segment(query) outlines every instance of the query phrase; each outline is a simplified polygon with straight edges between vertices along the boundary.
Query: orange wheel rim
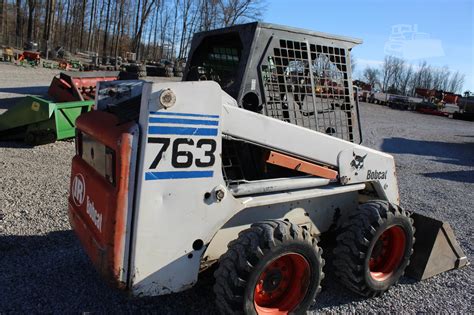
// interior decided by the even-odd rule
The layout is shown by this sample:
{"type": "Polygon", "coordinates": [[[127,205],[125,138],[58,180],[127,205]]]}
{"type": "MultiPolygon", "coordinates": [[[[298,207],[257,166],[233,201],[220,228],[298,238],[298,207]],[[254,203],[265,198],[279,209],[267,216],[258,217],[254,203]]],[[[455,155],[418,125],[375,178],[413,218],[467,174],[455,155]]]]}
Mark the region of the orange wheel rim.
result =
{"type": "Polygon", "coordinates": [[[308,261],[300,254],[293,253],[280,256],[269,262],[258,278],[254,291],[254,304],[258,314],[287,314],[298,306],[304,298],[309,288],[310,272],[310,267],[308,261]]]}
{"type": "Polygon", "coordinates": [[[370,259],[369,260],[369,268],[371,277],[377,281],[384,281],[390,277],[398,268],[404,256],[406,245],[406,237],[403,229],[399,226],[393,226],[383,232],[377,240],[372,250],[370,259]]]}

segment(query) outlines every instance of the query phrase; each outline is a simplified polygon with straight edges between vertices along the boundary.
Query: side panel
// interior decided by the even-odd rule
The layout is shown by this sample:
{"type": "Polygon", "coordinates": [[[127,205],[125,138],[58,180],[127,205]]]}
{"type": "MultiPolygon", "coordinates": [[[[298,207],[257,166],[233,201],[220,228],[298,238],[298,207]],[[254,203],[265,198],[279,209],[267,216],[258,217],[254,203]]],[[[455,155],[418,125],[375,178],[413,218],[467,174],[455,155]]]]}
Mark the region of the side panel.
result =
{"type": "Polygon", "coordinates": [[[255,207],[251,207],[244,209],[231,218],[218,232],[207,249],[203,261],[210,262],[217,260],[227,249],[227,244],[238,237],[238,233],[244,229],[249,228],[252,223],[264,220],[273,219],[288,219],[293,223],[306,227],[313,234],[318,236],[326,231],[341,218],[345,218],[348,214],[356,209],[358,204],[358,191],[354,191],[333,195],[307,199],[302,199],[295,201],[255,207]]]}
{"type": "Polygon", "coordinates": [[[107,113],[95,111],[84,114],[78,118],[77,123],[82,139],[86,134],[89,139],[93,139],[95,146],[82,146],[81,152],[86,147],[89,151],[82,154],[76,154],[72,161],[69,203],[69,217],[70,223],[90,258],[102,276],[119,288],[125,288],[127,284],[131,218],[133,202],[135,170],[135,159],[138,141],[138,127],[134,122],[118,125],[113,115],[107,113]],[[112,163],[115,175],[113,183],[101,173],[97,166],[101,161],[105,161],[105,151],[114,152],[115,159],[112,163]],[[93,150],[107,145],[108,150],[93,150]]]}
{"type": "Polygon", "coordinates": [[[221,89],[215,82],[200,82],[145,84],[140,117],[140,124],[143,134],[141,141],[140,162],[138,170],[136,213],[132,246],[132,275],[130,284],[133,294],[158,295],[181,291],[190,287],[196,282],[202,254],[213,235],[233,213],[243,207],[226,192],[221,171],[221,118],[222,102],[221,89]],[[160,105],[159,98],[165,89],[170,89],[176,96],[176,103],[167,109],[160,105]],[[223,195],[220,201],[217,197],[219,190],[223,195]]]}
{"type": "Polygon", "coordinates": [[[360,146],[345,150],[338,155],[338,159],[340,179],[343,184],[351,184],[373,182],[378,196],[391,202],[398,205],[400,202],[395,163],[392,156],[360,146]]]}

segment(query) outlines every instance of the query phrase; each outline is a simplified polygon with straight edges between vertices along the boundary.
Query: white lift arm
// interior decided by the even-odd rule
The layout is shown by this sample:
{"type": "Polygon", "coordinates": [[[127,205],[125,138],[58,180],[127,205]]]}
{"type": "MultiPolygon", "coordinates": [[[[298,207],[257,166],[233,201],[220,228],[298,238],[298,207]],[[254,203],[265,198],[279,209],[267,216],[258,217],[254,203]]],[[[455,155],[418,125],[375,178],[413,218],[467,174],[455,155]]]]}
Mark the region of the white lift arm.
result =
{"type": "Polygon", "coordinates": [[[377,192],[392,203],[399,204],[399,196],[395,170],[394,158],[388,154],[359,145],[331,136],[253,112],[237,107],[235,100],[223,91],[223,105],[221,118],[222,122],[222,134],[247,142],[261,146],[309,161],[337,167],[339,172],[339,179],[342,185],[359,183],[374,182],[377,192]]]}

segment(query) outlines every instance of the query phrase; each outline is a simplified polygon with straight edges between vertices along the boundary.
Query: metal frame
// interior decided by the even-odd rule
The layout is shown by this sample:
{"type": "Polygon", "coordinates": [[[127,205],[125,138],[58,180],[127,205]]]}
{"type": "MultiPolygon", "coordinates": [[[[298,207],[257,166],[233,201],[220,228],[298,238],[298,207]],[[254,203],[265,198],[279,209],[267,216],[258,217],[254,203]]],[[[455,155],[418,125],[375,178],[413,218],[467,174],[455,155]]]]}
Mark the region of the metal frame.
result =
{"type": "Polygon", "coordinates": [[[217,81],[226,92],[236,99],[240,107],[260,112],[268,116],[354,142],[360,142],[360,131],[353,97],[350,58],[350,49],[363,41],[357,39],[271,24],[256,22],[195,34],[190,52],[190,59],[187,64],[183,80],[190,81],[201,79],[217,81]],[[233,71],[231,79],[221,77],[216,73],[200,76],[195,75],[196,70],[206,64],[206,54],[215,42],[223,46],[240,47],[239,64],[233,71]],[[259,104],[249,105],[248,99],[259,104]],[[229,37],[233,39],[227,43],[225,39],[229,37]]]}
{"type": "MultiPolygon", "coordinates": [[[[121,83],[100,85],[111,91],[124,91],[129,98],[120,103],[113,100],[123,97],[122,93],[97,93],[97,111],[82,115],[78,120],[78,129],[114,150],[120,160],[116,164],[118,182],[115,188],[77,154],[73,159],[69,208],[71,222],[88,253],[101,271],[119,286],[130,290],[133,295],[161,295],[186,290],[197,282],[199,272],[217,260],[227,249],[227,244],[252,223],[270,219],[287,220],[304,228],[315,237],[330,230],[356,210],[360,202],[372,199],[383,199],[398,205],[399,199],[393,156],[354,143],[354,139],[346,136],[352,124],[348,122],[339,138],[323,129],[327,126],[323,112],[321,121],[316,107],[313,121],[308,125],[290,117],[297,111],[280,116],[285,107],[282,99],[264,106],[277,105],[282,108],[262,108],[269,116],[247,109],[242,102],[248,93],[258,93],[261,98],[270,82],[262,79],[262,70],[268,60],[266,51],[276,52],[274,45],[290,45],[285,36],[291,36],[293,51],[297,41],[301,58],[307,51],[308,66],[318,55],[318,47],[337,47],[344,50],[345,62],[340,62],[344,83],[344,103],[351,109],[340,108],[340,113],[354,115],[348,50],[358,41],[321,34],[257,23],[253,23],[200,35],[192,46],[209,39],[208,34],[216,35],[227,32],[242,33],[248,42],[234,43],[243,46],[239,56],[242,67],[232,68],[232,81],[222,89],[223,77],[204,67],[192,69],[211,76],[212,81],[171,83],[121,83]],[[277,153],[282,160],[275,164],[295,168],[294,162],[304,164],[314,174],[330,168],[329,178],[293,176],[257,177],[257,181],[236,180],[231,170],[249,172],[243,167],[248,162],[246,153],[256,160],[268,151],[277,153]],[[134,95],[137,90],[142,90],[139,110],[134,95]],[[241,146],[235,156],[225,151],[233,146],[241,146]],[[140,118],[123,121],[121,106],[125,115],[140,118]]],[[[290,68],[288,75],[275,71],[283,81],[293,77],[311,84],[305,96],[315,106],[318,97],[312,87],[317,78],[310,73],[290,75],[290,68]]],[[[285,90],[285,94],[302,100],[303,93],[285,90]]],[[[328,59],[333,63],[342,55],[334,52],[328,59]]],[[[212,58],[222,61],[226,50],[212,58]]],[[[191,56],[202,59],[203,55],[191,51],[191,56]]],[[[202,60],[194,64],[192,59],[189,67],[198,66],[202,60]]]]}
{"type": "Polygon", "coordinates": [[[358,192],[367,188],[367,167],[352,168],[353,152],[364,156],[373,169],[382,170],[388,174],[386,178],[373,182],[381,187],[381,197],[398,204],[398,189],[396,185],[393,158],[386,154],[318,132],[240,108],[214,81],[180,83],[145,83],[142,96],[139,124],[142,131],[139,158],[133,232],[131,244],[131,272],[129,285],[133,294],[158,295],[181,291],[195,284],[200,268],[218,259],[235,235],[251,223],[266,218],[285,218],[291,215],[292,221],[309,226],[316,235],[325,231],[334,223],[335,211],[339,211],[343,217],[358,205],[358,192]],[[170,143],[183,142],[175,150],[186,150],[196,159],[203,159],[206,155],[203,149],[194,145],[203,139],[212,139],[216,143],[215,152],[221,152],[222,143],[225,138],[285,153],[298,158],[334,166],[340,171],[339,183],[332,183],[326,179],[303,180],[295,178],[281,181],[277,184],[267,181],[234,183],[228,187],[222,172],[221,159],[216,159],[214,164],[206,168],[197,167],[193,164],[186,168],[175,168],[170,150],[162,154],[159,168],[153,169],[153,161],[163,148],[163,144],[151,143],[149,139],[157,136],[168,139],[170,143]],[[169,108],[160,105],[161,93],[171,90],[176,96],[176,103],[169,108]],[[182,117],[189,117],[205,125],[189,127],[190,121],[182,117]],[[194,247],[196,242],[208,245],[194,247]],[[212,123],[213,132],[206,131],[212,123]],[[156,119],[169,116],[172,120],[156,119]]]}

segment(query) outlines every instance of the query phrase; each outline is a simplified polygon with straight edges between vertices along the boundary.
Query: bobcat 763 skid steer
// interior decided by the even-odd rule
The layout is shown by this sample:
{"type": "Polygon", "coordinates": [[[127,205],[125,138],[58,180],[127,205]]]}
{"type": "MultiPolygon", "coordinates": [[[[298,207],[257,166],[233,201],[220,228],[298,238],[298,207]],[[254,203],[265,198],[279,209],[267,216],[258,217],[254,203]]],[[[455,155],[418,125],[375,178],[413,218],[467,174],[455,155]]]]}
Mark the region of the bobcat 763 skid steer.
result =
{"type": "Polygon", "coordinates": [[[465,265],[467,261],[448,224],[401,209],[393,156],[360,145],[361,140],[357,105],[353,98],[350,64],[350,50],[359,40],[261,23],[252,23],[194,35],[183,82],[151,83],[140,81],[100,82],[94,111],[81,115],[77,120],[76,154],[72,162],[69,220],[98,271],[118,287],[137,295],[163,295],[188,289],[196,283],[199,272],[218,262],[214,289],[219,310],[225,313],[271,314],[302,313],[311,306],[321,288],[324,266],[319,239],[330,231],[337,235],[332,263],[341,282],[354,291],[366,296],[381,295],[406,272],[419,279],[465,265]]]}

